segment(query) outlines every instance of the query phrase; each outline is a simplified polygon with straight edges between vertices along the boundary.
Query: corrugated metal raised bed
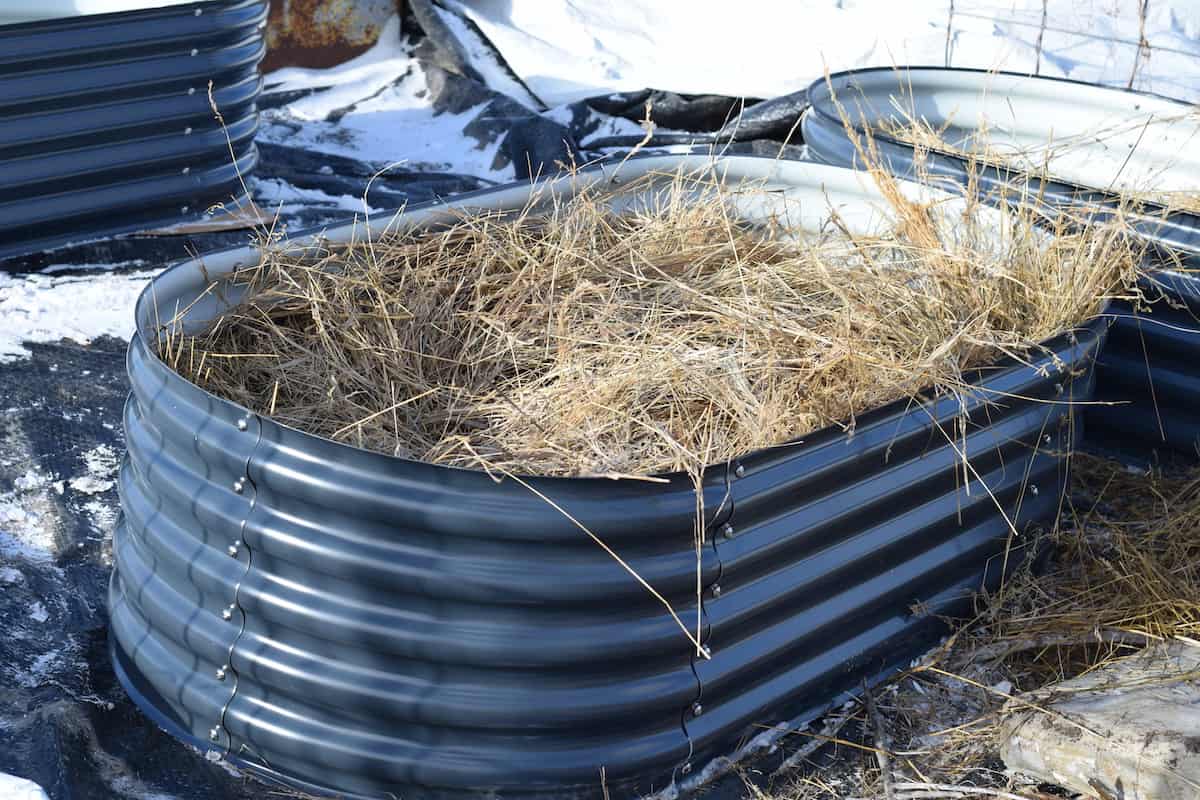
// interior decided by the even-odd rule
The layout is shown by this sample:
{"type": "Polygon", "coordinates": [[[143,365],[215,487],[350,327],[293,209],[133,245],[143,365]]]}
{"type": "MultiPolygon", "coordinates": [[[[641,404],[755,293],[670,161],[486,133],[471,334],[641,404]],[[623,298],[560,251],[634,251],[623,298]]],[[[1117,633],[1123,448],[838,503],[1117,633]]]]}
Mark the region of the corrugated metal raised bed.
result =
{"type": "Polygon", "coordinates": [[[261,87],[258,65],[264,53],[262,34],[268,4],[259,0],[225,0],[138,11],[69,17],[0,27],[0,183],[8,190],[0,205],[0,259],[74,242],[168,225],[198,217],[210,205],[244,195],[240,177],[251,174],[257,159],[253,139],[257,124],[256,100],[261,87]],[[225,118],[226,130],[215,120],[208,95],[211,80],[213,99],[225,118]]]}
{"type": "MultiPolygon", "coordinates": [[[[977,392],[918,403],[903,400],[860,417],[853,437],[832,429],[705,471],[702,486],[707,514],[698,603],[694,483],[681,473],[663,483],[587,478],[528,478],[527,483],[599,535],[687,619],[702,615],[703,658],[660,604],[569,519],[516,481],[381,455],[305,434],[208,394],[170,370],[156,355],[156,307],[188,308],[184,326],[211,319],[238,296],[236,286],[204,291],[258,254],[246,248],[179,265],[157,278],[140,299],[128,365],[132,388],[125,419],[129,452],[119,479],[125,517],[115,532],[110,610],[114,664],[123,684],[142,708],[174,735],[292,784],[370,797],[402,796],[405,792],[586,795],[647,793],[700,775],[702,765],[762,732],[761,725],[809,718],[841,693],[879,677],[923,651],[943,631],[935,614],[953,611],[1020,557],[1024,529],[1054,517],[1065,485],[1064,459],[1077,424],[1068,401],[1087,399],[1104,326],[1094,322],[1056,339],[1030,365],[1003,364],[980,373],[977,392]]],[[[818,226],[834,206],[850,229],[879,221],[879,195],[863,174],[826,166],[728,157],[716,162],[725,179],[761,178],[799,204],[800,224],[818,226]]],[[[455,205],[520,209],[532,192],[527,185],[485,191],[455,205]]],[[[621,167],[622,179],[709,162],[702,157],[633,159],[621,167]]],[[[408,210],[407,225],[451,219],[444,205],[408,210]]],[[[357,234],[347,226],[327,235],[345,243],[357,234]]],[[[582,173],[589,180],[610,179],[611,170],[582,173]]]]}
{"type": "Polygon", "coordinates": [[[1047,210],[1088,208],[1097,216],[1120,210],[1139,234],[1157,245],[1164,269],[1145,282],[1147,296],[1167,298],[1145,310],[1119,304],[1112,309],[1116,322],[1099,363],[1098,401],[1120,405],[1098,406],[1089,413],[1089,437],[1096,446],[1132,457],[1197,457],[1200,452],[1200,426],[1196,423],[1192,399],[1200,390],[1194,366],[1200,356],[1200,293],[1190,272],[1200,260],[1200,120],[1189,105],[1163,97],[1056,79],[975,70],[907,67],[847,71],[813,83],[808,92],[812,106],[802,122],[804,140],[823,163],[849,166],[864,163],[844,127],[843,115],[859,131],[870,129],[882,165],[900,176],[921,175],[948,189],[970,186],[969,171],[981,196],[996,202],[1044,201],[1047,210]],[[910,139],[896,133],[916,120],[939,133],[948,148],[921,146],[919,155],[910,139]]]}

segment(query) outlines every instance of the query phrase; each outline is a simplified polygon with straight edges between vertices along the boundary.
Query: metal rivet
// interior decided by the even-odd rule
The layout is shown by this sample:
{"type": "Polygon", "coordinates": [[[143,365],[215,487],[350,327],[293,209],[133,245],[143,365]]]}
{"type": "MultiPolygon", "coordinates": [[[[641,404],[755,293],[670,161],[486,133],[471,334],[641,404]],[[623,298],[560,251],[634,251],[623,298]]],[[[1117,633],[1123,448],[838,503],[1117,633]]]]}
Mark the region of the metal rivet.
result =
{"type": "Polygon", "coordinates": [[[181,207],[181,214],[185,214],[184,215],[188,214],[190,210],[190,206],[186,206],[181,207]]]}
{"type": "Polygon", "coordinates": [[[236,558],[239,552],[239,548],[241,544],[241,540],[237,540],[228,547],[227,550],[228,555],[236,558]]]}
{"type": "Polygon", "coordinates": [[[693,716],[700,716],[703,711],[703,706],[698,702],[693,705],[691,709],[693,716]]]}
{"type": "Polygon", "coordinates": [[[193,128],[189,126],[184,128],[184,135],[189,135],[193,132],[193,128]]]}
{"type": "Polygon", "coordinates": [[[1052,443],[1052,438],[1049,434],[1045,434],[1043,438],[1043,442],[1048,445],[1052,443]]]}
{"type": "Polygon", "coordinates": [[[194,48],[191,51],[190,56],[194,57],[199,54],[198,53],[198,49],[194,48]]]}
{"type": "Polygon", "coordinates": [[[739,464],[735,469],[735,476],[739,478],[743,477],[745,473],[745,469],[743,465],[739,464]]]}
{"type": "Polygon", "coordinates": [[[729,523],[727,523],[723,526],[722,531],[723,535],[727,538],[730,538],[734,536],[734,527],[729,523]]]}
{"type": "Polygon", "coordinates": [[[245,486],[244,479],[240,478],[233,483],[233,489],[235,493],[242,494],[245,486]]]}
{"type": "Polygon", "coordinates": [[[181,169],[181,174],[186,175],[190,173],[190,167],[186,166],[181,169]]]}
{"type": "Polygon", "coordinates": [[[194,16],[198,17],[202,15],[202,9],[198,8],[197,7],[194,11],[194,16]]]}
{"type": "Polygon", "coordinates": [[[228,621],[232,619],[233,615],[234,606],[232,605],[222,610],[221,615],[224,620],[228,621]]]}
{"type": "Polygon", "coordinates": [[[193,87],[189,87],[186,93],[190,96],[195,94],[195,88],[193,87]]]}
{"type": "Polygon", "coordinates": [[[711,649],[707,646],[701,646],[699,649],[700,654],[705,658],[711,658],[711,649]]]}
{"type": "Polygon", "coordinates": [[[684,776],[690,774],[692,767],[691,762],[686,762],[681,767],[681,772],[684,776]]]}
{"type": "Polygon", "coordinates": [[[209,735],[209,739],[214,742],[218,740],[220,735],[220,731],[219,728],[215,727],[210,730],[209,735]]]}
{"type": "Polygon", "coordinates": [[[226,678],[227,672],[227,666],[222,666],[216,671],[215,675],[218,681],[222,681],[226,678]]]}
{"type": "Polygon", "coordinates": [[[241,418],[236,421],[236,426],[239,431],[243,431],[247,430],[248,426],[248,422],[245,418],[241,418]]]}
{"type": "Polygon", "coordinates": [[[722,590],[719,584],[714,584],[711,589],[711,593],[714,598],[720,598],[722,590]]]}
{"type": "Polygon", "coordinates": [[[1039,493],[1038,487],[1035,485],[1030,485],[1029,488],[1030,492],[1033,496],[1037,496],[1039,493]]]}

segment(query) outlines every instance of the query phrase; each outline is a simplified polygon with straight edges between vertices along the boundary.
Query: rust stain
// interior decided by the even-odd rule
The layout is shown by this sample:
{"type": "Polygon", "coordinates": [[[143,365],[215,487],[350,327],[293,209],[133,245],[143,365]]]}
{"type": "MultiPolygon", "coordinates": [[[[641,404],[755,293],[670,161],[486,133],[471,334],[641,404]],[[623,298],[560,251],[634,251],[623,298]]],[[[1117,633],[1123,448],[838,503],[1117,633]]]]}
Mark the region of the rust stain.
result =
{"type": "Polygon", "coordinates": [[[339,64],[365,51],[377,41],[382,28],[390,16],[401,11],[403,0],[271,0],[266,34],[267,52],[263,65],[264,73],[286,66],[325,68],[339,64]]]}

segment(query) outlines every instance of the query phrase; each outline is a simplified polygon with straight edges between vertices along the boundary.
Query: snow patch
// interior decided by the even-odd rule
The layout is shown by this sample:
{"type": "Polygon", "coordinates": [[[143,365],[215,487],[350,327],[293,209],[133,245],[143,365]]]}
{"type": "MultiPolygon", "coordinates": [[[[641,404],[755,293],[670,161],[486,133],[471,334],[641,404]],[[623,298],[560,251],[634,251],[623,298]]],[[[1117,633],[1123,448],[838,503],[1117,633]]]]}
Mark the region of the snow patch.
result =
{"type": "Polygon", "coordinates": [[[375,212],[375,209],[366,209],[364,199],[348,195],[332,195],[320,190],[299,188],[279,179],[255,179],[255,196],[258,203],[271,214],[278,213],[282,214],[291,209],[304,207],[313,204],[333,206],[341,210],[354,213],[375,212]]]}
{"type": "Polygon", "coordinates": [[[45,623],[49,618],[49,613],[43,604],[39,601],[35,601],[31,607],[29,613],[30,618],[39,623],[45,623]]]}
{"type": "Polygon", "coordinates": [[[81,493],[91,495],[102,493],[111,490],[115,484],[113,480],[106,480],[97,478],[91,475],[86,475],[73,478],[69,481],[69,486],[74,490],[81,493]]]}
{"type": "Polygon", "coordinates": [[[48,800],[48,797],[39,785],[28,780],[5,773],[0,773],[0,796],[8,800],[48,800]]]}
{"type": "Polygon", "coordinates": [[[50,477],[34,469],[28,469],[25,473],[17,478],[13,481],[14,487],[21,492],[29,492],[44,487],[51,481],[50,477]]]}
{"type": "Polygon", "coordinates": [[[0,555],[19,557],[35,561],[47,561],[55,554],[57,547],[58,517],[54,512],[54,501],[50,493],[54,488],[54,477],[31,468],[13,482],[14,487],[12,491],[0,493],[0,555]]]}
{"type": "Polygon", "coordinates": [[[532,111],[538,111],[541,105],[518,80],[513,77],[502,63],[489,43],[482,39],[477,30],[462,16],[433,5],[433,10],[465,50],[465,54],[470,64],[479,74],[488,88],[498,93],[508,96],[532,111]]]}
{"type": "Polygon", "coordinates": [[[31,663],[27,671],[22,674],[18,675],[18,681],[27,688],[35,688],[41,685],[57,671],[62,658],[62,651],[50,651],[38,655],[31,663]]]}
{"type": "Polygon", "coordinates": [[[117,521],[117,510],[113,505],[97,500],[91,500],[82,506],[83,510],[87,513],[94,529],[102,533],[110,532],[117,521]]]}
{"type": "Polygon", "coordinates": [[[115,476],[119,469],[120,463],[120,457],[113,447],[102,443],[83,454],[83,460],[90,474],[99,478],[105,478],[115,476]]]}
{"type": "Polygon", "coordinates": [[[116,263],[59,263],[48,266],[39,271],[43,274],[52,274],[69,271],[112,271],[118,269],[144,268],[150,263],[143,259],[134,259],[116,263]]]}
{"type": "Polygon", "coordinates": [[[514,3],[503,0],[445,0],[448,8],[472,20],[531,91],[551,106],[599,95],[650,88],[686,93],[768,98],[801,90],[825,73],[860,67],[920,64],[1027,72],[1124,87],[1132,79],[1132,88],[1160,93],[1193,102],[1200,100],[1200,35],[1200,4],[1190,0],[1165,0],[1147,5],[1144,21],[1139,18],[1140,3],[1105,0],[955,0],[911,0],[899,4],[873,0],[813,0],[801,3],[780,3],[775,0],[745,0],[734,9],[719,0],[663,0],[657,3],[615,4],[605,0],[574,0],[569,3],[514,3]],[[1139,33],[1144,30],[1147,47],[1139,47],[1139,33]]]}
{"type": "MultiPolygon", "coordinates": [[[[459,113],[437,112],[431,107],[426,73],[420,64],[406,49],[387,50],[387,57],[371,62],[369,70],[341,75],[336,89],[321,90],[278,109],[263,110],[259,141],[376,163],[402,165],[408,170],[465,173],[498,182],[513,180],[515,173],[510,166],[499,170],[494,167],[502,136],[482,144],[463,130],[480,115],[485,103],[459,113]]],[[[278,194],[273,200],[291,202],[335,200],[348,210],[362,210],[361,198],[350,198],[334,199],[322,192],[320,197],[306,197],[307,191],[261,181],[259,185],[278,194]]],[[[317,87],[324,79],[318,71],[289,72],[286,88],[299,89],[305,80],[313,82],[307,88],[317,87]]]]}
{"type": "Polygon", "coordinates": [[[42,275],[10,276],[0,272],[0,364],[30,355],[24,344],[32,342],[44,343],[68,339],[85,345],[101,334],[127,338],[134,326],[133,308],[139,294],[152,276],[152,272],[61,277],[42,275]]]}

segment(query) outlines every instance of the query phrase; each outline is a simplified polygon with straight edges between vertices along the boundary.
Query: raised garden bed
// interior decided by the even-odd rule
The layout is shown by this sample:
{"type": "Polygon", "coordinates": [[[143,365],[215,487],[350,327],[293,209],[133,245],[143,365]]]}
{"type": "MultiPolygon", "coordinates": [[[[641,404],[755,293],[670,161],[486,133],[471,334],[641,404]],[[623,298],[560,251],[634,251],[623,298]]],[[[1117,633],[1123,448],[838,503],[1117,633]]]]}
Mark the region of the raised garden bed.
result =
{"type": "MultiPolygon", "coordinates": [[[[1099,319],[1056,337],[1026,359],[979,369],[968,392],[899,401],[859,416],[851,434],[835,427],[706,468],[697,487],[686,473],[655,482],[588,477],[515,479],[392,457],[307,434],[203,391],[168,367],[156,354],[161,309],[185,309],[183,328],[201,327],[240,298],[230,274],[259,257],[248,247],[181,264],[157,277],[139,301],[128,361],[132,390],[125,417],[129,453],[119,479],[124,517],[115,534],[110,609],[114,665],[133,699],[169,732],[247,769],[304,787],[369,798],[423,793],[634,795],[704,780],[706,764],[779,734],[776,723],[796,724],[920,654],[944,631],[939,614],[954,613],[1023,556],[1022,533],[1056,518],[1078,422],[1072,405],[1092,396],[1094,358],[1107,329],[1099,319]],[[686,620],[701,619],[699,651],[660,602],[580,529],[577,520],[611,547],[686,620]],[[705,537],[696,560],[696,492],[703,494],[705,537]]],[[[836,208],[844,225],[866,225],[880,214],[881,197],[863,173],[816,165],[730,157],[712,167],[726,181],[754,179],[798,204],[801,225],[817,229],[836,208]]],[[[519,209],[533,189],[518,184],[458,199],[455,207],[519,209]]],[[[615,173],[621,181],[708,162],[699,156],[631,159],[615,173]]],[[[409,209],[403,224],[423,226],[454,218],[448,205],[409,209]]],[[[361,224],[327,232],[329,241],[348,242],[367,233],[361,224]]],[[[611,166],[582,176],[616,181],[611,166]]]]}

